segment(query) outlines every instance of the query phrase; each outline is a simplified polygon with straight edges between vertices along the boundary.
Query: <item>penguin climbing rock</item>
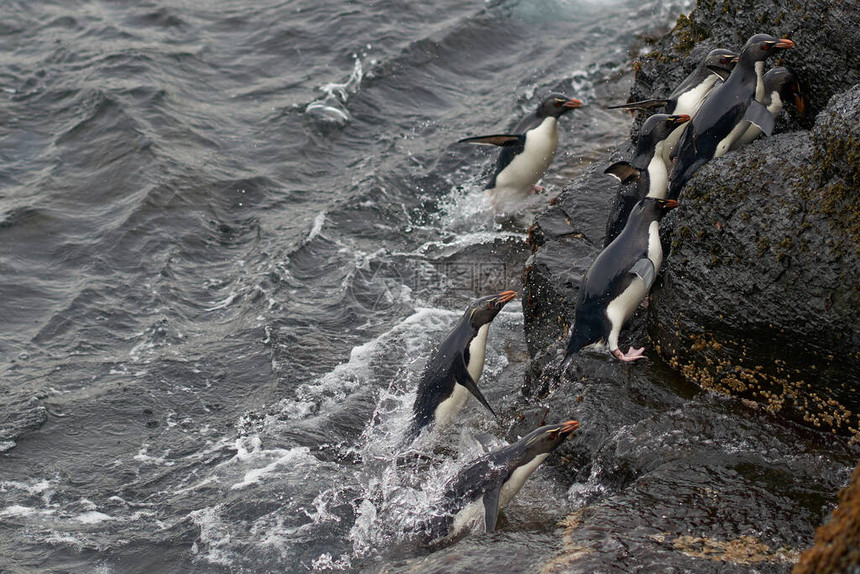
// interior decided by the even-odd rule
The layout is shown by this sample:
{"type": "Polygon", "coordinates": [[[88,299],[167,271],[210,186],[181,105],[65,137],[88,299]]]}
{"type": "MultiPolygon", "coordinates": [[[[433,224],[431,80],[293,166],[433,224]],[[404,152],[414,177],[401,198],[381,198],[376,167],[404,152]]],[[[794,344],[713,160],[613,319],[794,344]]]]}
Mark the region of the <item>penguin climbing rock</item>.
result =
{"type": "Polygon", "coordinates": [[[507,302],[517,296],[515,291],[506,291],[499,294],[481,298],[470,304],[455,327],[436,348],[425,366],[413,406],[413,416],[409,438],[416,438],[424,428],[432,424],[438,427],[447,426],[465,404],[471,392],[491,413],[495,414],[478,387],[477,382],[482,372],[485,357],[488,331],[490,324],[507,302]]]}
{"type": "Polygon", "coordinates": [[[587,346],[604,341],[612,354],[620,360],[627,362],[643,358],[644,349],[631,349],[625,354],[621,352],[618,345],[618,338],[622,328],[648,293],[656,277],[662,262],[662,248],[659,235],[659,221],[666,212],[678,205],[677,201],[646,197],[634,206],[622,231],[595,259],[582,281],[575,310],[574,321],[562,368],[566,368],[575,353],[587,346]]]}
{"type": "Polygon", "coordinates": [[[738,60],[738,55],[730,50],[719,48],[710,52],[699,64],[670,94],[667,98],[646,100],[619,105],[609,106],[608,109],[640,110],[646,110],[658,107],[664,107],[664,113],[679,115],[684,114],[692,116],[696,113],[707,95],[714,87],[727,78],[738,60]]]}
{"type": "MultiPolygon", "coordinates": [[[[763,98],[760,102],[765,106],[775,120],[781,112],[786,102],[792,101],[800,115],[805,114],[806,100],[800,90],[796,77],[790,69],[785,67],[775,67],[767,72],[764,76],[764,91],[763,98]]],[[[761,135],[762,131],[757,125],[751,124],[740,138],[732,144],[731,150],[735,150],[751,142],[761,135]]]]}
{"type": "Polygon", "coordinates": [[[742,49],[738,62],[726,81],[711,92],[683,133],[674,154],[675,162],[671,172],[668,197],[677,198],[681,189],[706,162],[715,157],[722,157],[746,131],[750,124],[755,124],[767,135],[771,135],[774,125],[774,118],[761,102],[764,96],[764,65],[766,59],[784,49],[792,48],[795,44],[791,40],[781,39],[765,34],[757,34],[750,38],[742,49]]]}
{"type": "Polygon", "coordinates": [[[511,445],[503,447],[481,457],[459,472],[446,486],[435,516],[420,525],[419,531],[426,542],[455,536],[470,529],[482,526],[481,531],[490,532],[495,530],[499,511],[507,506],[536,468],[561,444],[579,428],[579,423],[573,419],[561,424],[543,426],[533,431],[511,445]]]}
{"type": "Polygon", "coordinates": [[[604,247],[612,242],[622,230],[633,207],[638,201],[645,197],[665,198],[668,186],[668,171],[661,157],[668,154],[665,149],[667,145],[666,138],[681,126],[690,120],[690,115],[677,115],[655,114],[648,118],[641,127],[634,156],[630,162],[622,161],[612,164],[603,172],[617,178],[623,184],[637,182],[635,193],[621,193],[613,214],[608,221],[604,247]]]}
{"type": "MultiPolygon", "coordinates": [[[[719,48],[711,51],[688,77],[675,88],[668,98],[641,101],[618,106],[612,106],[608,109],[645,110],[664,105],[666,114],[694,116],[710,92],[728,77],[738,60],[738,54],[727,49],[719,48]]],[[[663,161],[667,173],[672,167],[671,153],[675,148],[686,126],[680,125],[663,138],[664,143],[659,154],[663,161]]]]}
{"type": "Polygon", "coordinates": [[[529,115],[518,124],[511,134],[505,134],[471,137],[460,140],[458,143],[490,144],[502,147],[494,172],[484,191],[495,212],[507,212],[516,210],[518,203],[530,193],[541,190],[535,185],[543,176],[554,158],[558,144],[557,120],[564,114],[583,105],[580,100],[559,94],[551,94],[541,102],[535,113],[529,115]]]}

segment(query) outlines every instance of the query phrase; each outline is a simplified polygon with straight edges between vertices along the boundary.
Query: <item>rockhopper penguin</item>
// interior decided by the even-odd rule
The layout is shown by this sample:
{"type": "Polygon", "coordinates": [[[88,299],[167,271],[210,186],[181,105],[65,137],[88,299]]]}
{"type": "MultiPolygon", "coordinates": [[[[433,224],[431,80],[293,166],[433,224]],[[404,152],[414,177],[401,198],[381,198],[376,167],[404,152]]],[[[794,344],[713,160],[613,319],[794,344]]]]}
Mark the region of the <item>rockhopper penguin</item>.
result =
{"type": "Polygon", "coordinates": [[[517,295],[515,291],[506,291],[499,294],[478,299],[468,306],[463,316],[454,328],[434,350],[425,366],[413,406],[413,416],[409,438],[416,438],[426,426],[433,424],[437,427],[447,426],[463,407],[472,393],[491,413],[495,414],[476,384],[483,369],[489,325],[507,303],[517,295]]]}
{"type": "Polygon", "coordinates": [[[730,50],[719,48],[710,52],[699,64],[670,94],[667,98],[646,100],[611,106],[606,109],[645,110],[664,106],[664,112],[668,114],[680,114],[695,115],[707,95],[714,87],[727,78],[738,60],[738,55],[730,50]]]}
{"type": "Polygon", "coordinates": [[[666,138],[691,118],[687,115],[677,115],[655,114],[648,118],[641,127],[634,156],[630,162],[622,161],[612,164],[603,172],[615,177],[623,184],[636,182],[637,186],[633,193],[620,193],[618,205],[613,206],[613,213],[608,222],[604,246],[612,242],[622,230],[633,207],[638,201],[645,197],[665,198],[668,187],[668,172],[661,158],[667,146],[666,138]]]}
{"type": "Polygon", "coordinates": [[[779,39],[766,34],[757,34],[750,38],[742,49],[738,63],[726,81],[711,92],[697,113],[685,128],[674,154],[675,160],[671,173],[668,197],[677,198],[681,189],[708,160],[724,155],[744,133],[751,124],[757,125],[765,134],[771,135],[774,125],[774,118],[761,102],[764,98],[764,68],[766,59],[782,50],[793,47],[795,43],[787,39],[779,39]]]}
{"type": "Polygon", "coordinates": [[[480,525],[485,532],[495,531],[499,511],[507,506],[533,472],[555,449],[579,428],[579,423],[573,419],[561,424],[543,426],[533,431],[514,443],[482,456],[461,471],[447,484],[438,509],[438,514],[425,522],[419,527],[422,536],[427,542],[453,536],[480,525]]]}
{"type": "MultiPolygon", "coordinates": [[[[764,105],[775,119],[779,116],[786,102],[792,101],[800,115],[805,114],[806,102],[795,76],[791,70],[785,67],[774,67],[764,75],[764,90],[763,99],[759,101],[764,105]]],[[[732,144],[731,150],[735,150],[751,142],[761,135],[762,131],[757,125],[751,124],[740,138],[732,144]]]]}
{"type": "Polygon", "coordinates": [[[567,367],[575,353],[590,344],[606,342],[612,354],[620,360],[627,362],[643,358],[644,349],[631,349],[625,354],[621,352],[618,345],[618,338],[622,328],[648,293],[656,277],[662,262],[662,248],[660,240],[658,222],[667,211],[677,206],[677,201],[647,197],[635,205],[623,230],[614,241],[599,254],[590,267],[581,283],[571,334],[561,371],[567,367]]]}
{"type": "Polygon", "coordinates": [[[512,133],[472,137],[461,139],[458,143],[490,144],[502,147],[494,172],[484,191],[495,212],[506,212],[515,211],[518,204],[530,193],[541,190],[535,185],[543,176],[554,158],[558,144],[557,120],[564,114],[583,105],[580,100],[559,94],[551,94],[541,102],[536,111],[525,118],[516,126],[512,133]]]}

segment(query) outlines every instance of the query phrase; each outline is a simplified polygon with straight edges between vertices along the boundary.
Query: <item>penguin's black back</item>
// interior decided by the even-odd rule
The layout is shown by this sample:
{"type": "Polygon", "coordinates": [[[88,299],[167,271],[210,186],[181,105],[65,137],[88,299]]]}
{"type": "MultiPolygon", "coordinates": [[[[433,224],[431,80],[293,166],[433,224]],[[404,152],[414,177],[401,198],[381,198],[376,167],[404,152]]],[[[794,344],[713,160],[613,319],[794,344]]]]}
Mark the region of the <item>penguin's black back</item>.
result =
{"type": "Polygon", "coordinates": [[[454,328],[434,350],[426,364],[419,383],[413,408],[413,420],[410,435],[416,437],[424,427],[433,422],[437,405],[450,395],[454,388],[455,381],[454,370],[455,361],[460,361],[459,356],[464,356],[464,361],[468,364],[468,347],[476,333],[471,323],[468,311],[454,328]]]}
{"type": "Polygon", "coordinates": [[[568,356],[586,346],[598,341],[610,331],[610,325],[605,313],[608,304],[627,288],[634,277],[628,272],[638,260],[648,256],[648,228],[654,219],[646,216],[643,210],[637,211],[635,206],[623,230],[597,257],[590,267],[581,285],[578,301],[576,306],[573,330],[566,352],[568,356]]]}
{"type": "Polygon", "coordinates": [[[685,129],[677,146],[675,165],[670,176],[669,198],[676,199],[681,189],[706,162],[713,158],[718,145],[742,119],[755,95],[756,74],[754,69],[750,72],[739,64],[725,82],[714,90],[705,101],[699,111],[685,129]]]}
{"type": "MultiPolygon", "coordinates": [[[[525,138],[522,138],[517,144],[506,146],[502,148],[497,159],[495,170],[491,178],[485,189],[491,189],[495,187],[498,174],[508,166],[518,154],[523,152],[525,145],[525,138]]],[[[524,136],[527,132],[541,124],[544,118],[541,118],[537,112],[528,115],[520,121],[511,133],[513,135],[520,135],[524,136]]]]}
{"type": "Polygon", "coordinates": [[[518,442],[482,456],[460,471],[447,486],[444,491],[439,509],[439,514],[422,525],[422,532],[430,539],[436,539],[446,536],[449,532],[457,513],[471,503],[478,500],[487,492],[498,488],[506,482],[517,468],[516,458],[519,448],[518,442]]]}

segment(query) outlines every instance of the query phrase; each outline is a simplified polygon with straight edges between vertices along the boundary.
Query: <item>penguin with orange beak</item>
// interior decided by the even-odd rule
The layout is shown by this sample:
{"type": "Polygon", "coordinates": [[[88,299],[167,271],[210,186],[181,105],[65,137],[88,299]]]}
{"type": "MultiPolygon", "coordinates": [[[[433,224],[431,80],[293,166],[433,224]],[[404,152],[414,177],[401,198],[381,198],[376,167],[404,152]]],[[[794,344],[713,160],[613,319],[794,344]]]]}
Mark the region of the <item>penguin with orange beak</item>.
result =
{"type": "Polygon", "coordinates": [[[490,324],[504,306],[516,296],[516,291],[506,291],[496,295],[480,298],[469,305],[458,323],[433,352],[424,369],[413,406],[413,416],[408,438],[416,439],[423,429],[433,425],[437,428],[448,426],[466,403],[471,394],[495,416],[494,412],[476,384],[482,373],[486,351],[488,331],[490,324]]]}
{"type": "Polygon", "coordinates": [[[588,346],[604,343],[616,358],[627,363],[644,358],[644,348],[635,349],[631,347],[626,354],[619,349],[619,334],[642,300],[646,297],[658,274],[663,258],[663,253],[659,233],[659,220],[671,209],[677,207],[678,201],[646,197],[634,206],[622,231],[597,257],[588,270],[581,283],[571,333],[562,367],[563,372],[571,362],[575,353],[588,346]]]}
{"type": "Polygon", "coordinates": [[[762,102],[765,93],[764,76],[765,60],[796,45],[790,39],[778,39],[767,34],[756,34],[748,40],[741,51],[738,62],[725,82],[710,93],[695,116],[686,126],[674,153],[675,161],[670,177],[668,197],[676,200],[682,188],[709,159],[723,156],[747,130],[752,125],[756,125],[765,135],[770,135],[774,127],[774,118],[762,102]]]}
{"type": "Polygon", "coordinates": [[[505,508],[540,464],[560,445],[580,427],[578,421],[572,420],[563,423],[539,427],[514,443],[482,456],[459,472],[446,486],[437,513],[418,527],[426,540],[433,541],[447,537],[454,537],[471,529],[494,532],[500,510],[505,508]]]}
{"type": "Polygon", "coordinates": [[[541,190],[536,184],[543,176],[554,158],[558,145],[557,120],[567,112],[582,107],[582,101],[559,94],[550,94],[538,107],[536,111],[525,118],[516,126],[512,133],[472,137],[462,139],[457,143],[470,143],[496,145],[502,148],[497,161],[495,170],[485,190],[485,194],[489,199],[494,211],[505,212],[516,210],[518,204],[531,193],[541,190]]]}
{"type": "MultiPolygon", "coordinates": [[[[806,100],[801,91],[795,74],[787,67],[774,67],[764,75],[764,93],[761,102],[776,120],[787,102],[793,102],[799,115],[804,116],[806,107],[806,100]]],[[[743,135],[732,145],[731,150],[735,150],[751,142],[760,136],[762,131],[758,126],[751,124],[743,135]]]]}

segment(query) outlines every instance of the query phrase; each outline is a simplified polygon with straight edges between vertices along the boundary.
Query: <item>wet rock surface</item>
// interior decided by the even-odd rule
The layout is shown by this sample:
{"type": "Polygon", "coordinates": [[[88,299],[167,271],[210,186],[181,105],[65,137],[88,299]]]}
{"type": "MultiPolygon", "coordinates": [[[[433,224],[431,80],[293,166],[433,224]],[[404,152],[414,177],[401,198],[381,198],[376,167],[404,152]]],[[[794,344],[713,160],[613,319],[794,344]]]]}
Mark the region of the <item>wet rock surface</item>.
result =
{"type": "MultiPolygon", "coordinates": [[[[850,438],[858,429],[860,301],[857,290],[860,145],[860,68],[855,58],[860,40],[860,6],[828,2],[729,2],[702,2],[638,64],[632,100],[665,96],[714,46],[737,48],[756,31],[791,38],[799,45],[777,63],[794,67],[806,87],[811,106],[804,118],[791,109],[777,121],[776,134],[707,164],[682,192],[681,206],[666,217],[661,227],[667,254],[647,309],[639,308],[620,340],[622,348],[645,345],[648,361],[623,365],[601,350],[583,350],[564,374],[559,371],[581,279],[601,247],[607,219],[621,186],[601,172],[614,161],[631,156],[629,141],[592,167],[561,194],[555,204],[537,217],[529,236],[533,252],[526,265],[523,304],[528,348],[532,361],[523,387],[522,417],[511,433],[511,440],[544,422],[577,418],[582,428],[549,462],[568,487],[567,499],[574,511],[563,524],[562,549],[542,566],[544,572],[684,571],[707,572],[788,572],[812,541],[815,529],[826,520],[860,453],[850,438]]],[[[632,121],[633,141],[644,115],[632,121]]]]}
{"type": "Polygon", "coordinates": [[[860,178],[860,163],[846,151],[860,145],[860,86],[834,98],[810,131],[791,132],[760,141],[708,164],[684,191],[680,208],[670,216],[672,253],[664,265],[663,282],[652,294],[653,309],[650,333],[664,359],[703,387],[764,402],[769,409],[818,427],[852,435],[858,432],[860,357],[860,287],[855,280],[860,274],[860,252],[857,248],[858,199],[854,198],[860,178]]]}

